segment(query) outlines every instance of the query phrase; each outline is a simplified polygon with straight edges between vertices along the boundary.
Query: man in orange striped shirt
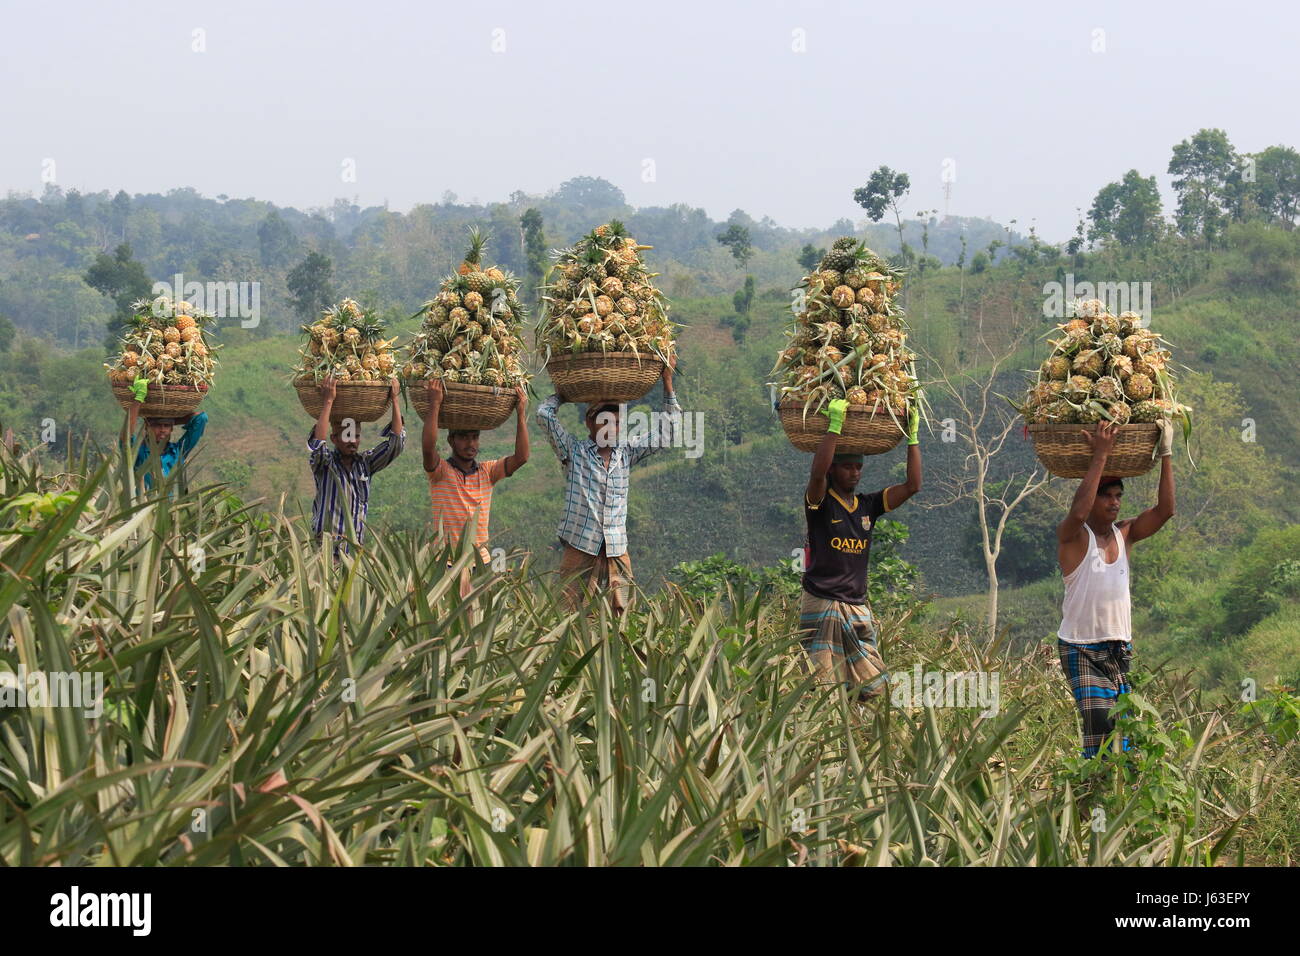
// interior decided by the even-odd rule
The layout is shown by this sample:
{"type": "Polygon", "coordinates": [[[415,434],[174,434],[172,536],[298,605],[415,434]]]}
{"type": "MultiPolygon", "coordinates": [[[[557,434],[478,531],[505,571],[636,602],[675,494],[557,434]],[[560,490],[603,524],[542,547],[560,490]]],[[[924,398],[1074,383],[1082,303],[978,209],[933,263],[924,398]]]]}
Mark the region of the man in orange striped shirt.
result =
{"type": "MultiPolygon", "coordinates": [[[[523,386],[517,387],[516,436],[514,453],[506,458],[477,462],[480,435],[478,431],[448,431],[448,441],[451,454],[449,458],[440,458],[436,446],[438,416],[445,392],[442,381],[430,380],[427,385],[431,409],[423,422],[422,445],[424,467],[429,481],[435,528],[446,534],[454,546],[459,545],[465,526],[472,516],[477,515],[476,545],[485,564],[490,560],[485,545],[489,536],[489,520],[493,487],[500,480],[511,475],[528,460],[530,449],[526,423],[527,395],[523,386]]],[[[461,576],[460,591],[462,598],[470,592],[468,567],[461,576]]]]}

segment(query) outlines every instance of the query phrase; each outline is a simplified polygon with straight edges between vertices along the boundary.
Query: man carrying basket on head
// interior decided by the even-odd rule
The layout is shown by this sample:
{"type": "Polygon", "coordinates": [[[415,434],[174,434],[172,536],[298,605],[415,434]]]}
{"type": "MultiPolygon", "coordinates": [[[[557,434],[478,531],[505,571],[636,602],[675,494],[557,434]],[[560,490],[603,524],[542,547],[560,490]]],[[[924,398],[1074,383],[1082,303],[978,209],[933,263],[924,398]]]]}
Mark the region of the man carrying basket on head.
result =
{"type": "Polygon", "coordinates": [[[544,429],[566,476],[564,507],[557,533],[564,551],[559,570],[566,600],[571,608],[580,602],[582,591],[607,593],[616,614],[621,614],[627,607],[632,578],[626,528],[630,470],[661,447],[679,443],[682,413],[672,388],[676,354],[668,358],[662,373],[665,427],[659,435],[648,432],[629,441],[625,435],[619,404],[594,402],[588,406],[584,419],[590,437],[581,440],[567,431],[558,421],[557,411],[564,398],[555,393],[538,408],[537,421],[544,429]]]}
{"type": "MultiPolygon", "coordinates": [[[[1093,452],[1090,465],[1075,494],[1069,513],[1058,527],[1058,560],[1065,586],[1062,622],[1058,631],[1058,653],[1080,714],[1083,755],[1092,758],[1115,727],[1111,712],[1119,695],[1130,692],[1128,677],[1132,653],[1131,610],[1128,551],[1134,543],[1156,534],[1175,513],[1175,491],[1172,465],[1173,423],[1163,418],[1157,452],[1162,464],[1156,505],[1133,518],[1117,522],[1124,490],[1122,479],[1103,475],[1103,470],[1119,432],[1112,422],[1101,422],[1091,431],[1084,431],[1093,452]]],[[[1123,751],[1130,749],[1127,737],[1121,744],[1123,751]]]]}
{"type": "MultiPolygon", "coordinates": [[[[423,464],[429,482],[435,529],[449,536],[453,547],[458,546],[467,523],[473,515],[477,517],[475,544],[484,563],[491,561],[485,545],[489,537],[489,521],[493,490],[496,483],[510,476],[529,460],[530,444],[526,423],[527,393],[522,385],[516,387],[516,433],[514,453],[510,456],[481,463],[477,461],[480,433],[476,430],[450,430],[447,435],[451,457],[441,459],[437,450],[437,423],[445,392],[444,383],[438,379],[427,382],[429,410],[424,420],[422,439],[423,464]]],[[[470,574],[468,566],[461,574],[460,595],[465,598],[470,590],[470,574]]]]}
{"type": "MultiPolygon", "coordinates": [[[[151,443],[160,447],[159,462],[161,475],[166,478],[175,466],[183,462],[198,444],[204,432],[208,419],[204,411],[176,418],[162,418],[148,417],[145,422],[146,432],[142,437],[134,462],[134,470],[138,473],[151,457],[151,443]],[[184,427],[180,441],[172,441],[173,428],[178,424],[184,427]]],[[[138,408],[134,402],[127,412],[127,436],[129,442],[137,429],[138,408]]],[[[143,476],[144,487],[149,490],[152,486],[152,473],[147,469],[143,476]]]]}
{"type": "Polygon", "coordinates": [[[368,507],[371,477],[394,461],[404,448],[406,436],[398,401],[399,386],[396,379],[391,379],[390,390],[393,411],[391,423],[382,430],[382,442],[364,452],[359,452],[360,424],[347,419],[333,420],[332,413],[338,386],[332,377],[325,377],[318,386],[323,398],[322,408],[307,444],[316,491],[312,511],[312,529],[319,542],[326,532],[334,536],[334,555],[349,549],[347,538],[353,532],[358,543],[363,540],[368,507]]]}
{"type": "Polygon", "coordinates": [[[856,492],[865,456],[836,451],[848,407],[846,400],[837,399],[828,404],[829,426],[814,455],[805,495],[808,561],[804,575],[800,620],[803,645],[820,681],[838,681],[863,701],[884,691],[888,678],[877,644],[877,628],[867,600],[867,580],[870,544],[875,523],[880,516],[897,508],[920,490],[922,483],[922,463],[919,447],[919,400],[912,400],[908,423],[906,481],[865,495],[856,492]]]}

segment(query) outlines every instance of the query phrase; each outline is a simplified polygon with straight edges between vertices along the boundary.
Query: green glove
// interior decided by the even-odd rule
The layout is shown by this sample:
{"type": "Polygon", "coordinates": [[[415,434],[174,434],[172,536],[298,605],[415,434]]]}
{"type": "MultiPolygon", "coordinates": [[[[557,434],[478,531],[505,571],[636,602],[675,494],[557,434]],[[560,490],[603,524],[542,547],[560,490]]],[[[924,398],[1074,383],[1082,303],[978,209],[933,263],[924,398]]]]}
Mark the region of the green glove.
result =
{"type": "Polygon", "coordinates": [[[830,421],[828,428],[828,433],[840,434],[845,418],[848,406],[848,402],[844,399],[835,399],[830,402],[827,407],[827,411],[830,421]]]}
{"type": "Polygon", "coordinates": [[[919,401],[913,399],[910,409],[908,423],[907,442],[908,446],[920,444],[918,436],[920,420],[919,409],[919,401]]]}
{"type": "Polygon", "coordinates": [[[135,400],[142,403],[146,400],[148,385],[148,379],[141,377],[137,377],[132,383],[130,387],[132,393],[135,400]]]}

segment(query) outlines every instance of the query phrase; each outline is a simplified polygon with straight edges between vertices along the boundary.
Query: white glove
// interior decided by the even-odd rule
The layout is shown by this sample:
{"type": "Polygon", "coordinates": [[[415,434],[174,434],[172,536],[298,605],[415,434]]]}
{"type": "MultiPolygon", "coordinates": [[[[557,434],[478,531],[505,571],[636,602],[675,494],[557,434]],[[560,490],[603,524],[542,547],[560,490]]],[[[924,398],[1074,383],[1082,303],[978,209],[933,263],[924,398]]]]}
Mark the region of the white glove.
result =
{"type": "Polygon", "coordinates": [[[1175,432],[1175,424],[1168,418],[1163,418],[1159,421],[1160,435],[1157,446],[1156,457],[1160,458],[1172,455],[1175,432]]]}

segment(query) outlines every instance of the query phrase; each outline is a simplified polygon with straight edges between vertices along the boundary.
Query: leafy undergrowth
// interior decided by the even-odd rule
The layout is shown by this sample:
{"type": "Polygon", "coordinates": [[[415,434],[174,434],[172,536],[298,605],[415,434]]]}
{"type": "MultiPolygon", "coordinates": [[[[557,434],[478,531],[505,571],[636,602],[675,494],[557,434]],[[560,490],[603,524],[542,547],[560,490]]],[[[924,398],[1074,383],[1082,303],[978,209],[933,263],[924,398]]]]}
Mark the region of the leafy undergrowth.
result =
{"type": "Polygon", "coordinates": [[[222,486],[182,492],[164,480],[150,498],[134,498],[118,461],[71,461],[62,475],[44,476],[31,460],[4,458],[0,534],[0,668],[99,674],[104,688],[101,714],[39,702],[0,709],[0,859],[9,864],[818,865],[1049,865],[1289,863],[1298,802],[1293,699],[1279,694],[1252,708],[1207,704],[1182,682],[1158,675],[1134,693],[1123,727],[1140,744],[1134,759],[1082,762],[1075,754],[1075,716],[1054,658],[1043,649],[1017,656],[976,641],[959,625],[938,631],[917,622],[916,607],[894,609],[884,623],[882,647],[895,676],[895,693],[863,705],[803,673],[789,592],[695,596],[674,588],[638,601],[620,622],[600,602],[570,614],[557,597],[554,581],[523,560],[503,573],[474,569],[474,594],[462,602],[455,583],[474,555],[403,535],[375,537],[337,565],[319,551],[298,516],[246,508],[222,486]],[[904,676],[933,672],[996,675],[997,697],[948,707],[944,692],[900,699],[904,676]]]}

